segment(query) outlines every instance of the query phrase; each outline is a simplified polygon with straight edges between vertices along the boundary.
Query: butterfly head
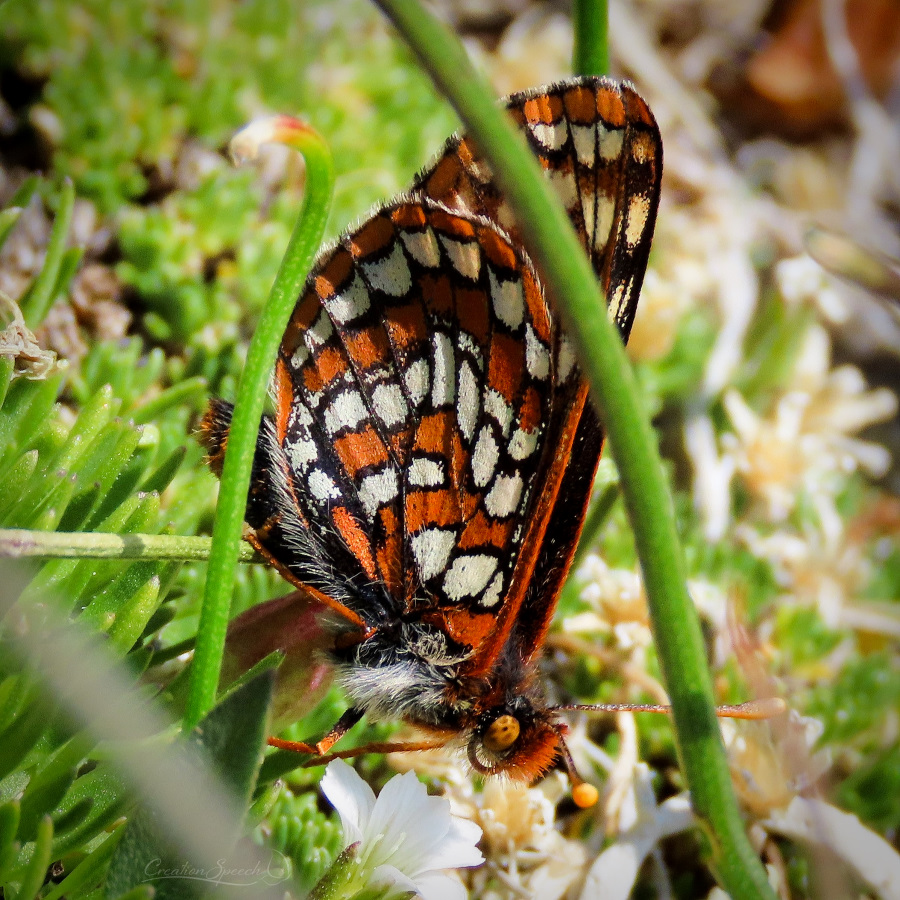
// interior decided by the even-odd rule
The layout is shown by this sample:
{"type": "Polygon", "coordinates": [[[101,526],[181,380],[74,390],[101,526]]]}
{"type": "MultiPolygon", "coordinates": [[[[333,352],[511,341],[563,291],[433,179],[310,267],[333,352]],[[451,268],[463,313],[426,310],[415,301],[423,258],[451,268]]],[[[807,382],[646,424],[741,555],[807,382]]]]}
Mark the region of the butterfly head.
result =
{"type": "Polygon", "coordinates": [[[469,741],[468,750],[469,761],[475,770],[483,774],[506,776],[512,780],[531,783],[547,772],[559,755],[561,738],[560,727],[545,710],[536,708],[526,697],[518,697],[511,701],[492,708],[483,713],[469,741]]]}
{"type": "Polygon", "coordinates": [[[534,705],[527,697],[519,696],[508,702],[489,709],[481,715],[468,743],[468,759],[473,768],[482,774],[505,777],[513,781],[531,784],[547,773],[559,758],[564,763],[572,788],[572,798],[582,808],[593,806],[598,800],[598,791],[578,775],[564,738],[566,726],[556,719],[555,710],[534,705]]]}

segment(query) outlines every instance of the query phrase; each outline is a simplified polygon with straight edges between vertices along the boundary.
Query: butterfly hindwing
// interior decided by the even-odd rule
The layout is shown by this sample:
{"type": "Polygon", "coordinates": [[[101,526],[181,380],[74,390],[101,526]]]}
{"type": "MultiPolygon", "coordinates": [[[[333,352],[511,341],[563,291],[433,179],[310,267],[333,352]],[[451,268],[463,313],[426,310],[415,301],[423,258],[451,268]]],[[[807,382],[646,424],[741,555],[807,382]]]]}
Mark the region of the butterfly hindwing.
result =
{"type": "Polygon", "coordinates": [[[542,290],[529,261],[494,224],[478,217],[456,214],[429,200],[416,197],[383,208],[319,259],[287,329],[276,367],[277,430],[303,520],[321,535],[326,551],[337,541],[339,552],[350,551],[366,578],[383,583],[401,608],[425,614],[448,610],[448,630],[471,646],[488,625],[507,590],[544,458],[546,429],[553,420],[553,347],[556,340],[542,290]]]}

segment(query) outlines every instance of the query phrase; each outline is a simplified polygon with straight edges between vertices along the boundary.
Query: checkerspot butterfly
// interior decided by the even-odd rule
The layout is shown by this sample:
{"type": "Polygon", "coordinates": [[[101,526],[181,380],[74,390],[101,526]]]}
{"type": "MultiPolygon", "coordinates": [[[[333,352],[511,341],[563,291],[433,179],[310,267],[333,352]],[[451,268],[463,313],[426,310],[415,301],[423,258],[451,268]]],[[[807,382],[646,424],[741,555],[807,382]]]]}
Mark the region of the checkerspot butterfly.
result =
{"type": "MultiPolygon", "coordinates": [[[[535,668],[581,529],[604,436],[575,356],[499,190],[470,138],[454,136],[406,194],[384,205],[321,253],[306,283],[281,343],[274,374],[275,415],[261,422],[246,514],[253,544],[298,590],[297,603],[323,623],[316,638],[352,705],[328,736],[306,750],[323,755],[362,716],[405,719],[431,736],[416,748],[454,742],[465,746],[474,769],[531,782],[566,752],[563,726],[543,698],[535,668]]],[[[650,108],[629,83],[588,76],[510,96],[506,102],[572,219],[608,299],[610,314],[627,340],[649,254],[660,189],[663,147],[650,108]]],[[[231,407],[213,400],[201,430],[213,470],[220,473],[231,407]]]]}

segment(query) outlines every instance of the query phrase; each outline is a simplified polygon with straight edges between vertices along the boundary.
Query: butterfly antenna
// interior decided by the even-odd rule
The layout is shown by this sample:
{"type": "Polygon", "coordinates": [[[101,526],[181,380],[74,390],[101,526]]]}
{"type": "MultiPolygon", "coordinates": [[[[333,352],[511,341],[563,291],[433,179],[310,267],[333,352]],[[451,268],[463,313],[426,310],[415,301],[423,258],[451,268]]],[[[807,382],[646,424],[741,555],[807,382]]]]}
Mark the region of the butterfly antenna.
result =
{"type": "MultiPolygon", "coordinates": [[[[734,705],[722,705],[715,708],[717,717],[750,720],[765,720],[779,716],[787,711],[787,704],[782,698],[771,697],[757,699],[734,705]]],[[[671,706],[656,704],[574,704],[554,707],[555,710],[616,713],[621,712],[645,712],[671,714],[671,706]]]]}
{"type": "Polygon", "coordinates": [[[564,737],[565,726],[554,727],[557,734],[559,743],[559,752],[563,759],[572,788],[572,799],[579,808],[588,808],[594,806],[599,798],[599,793],[596,787],[586,781],[579,775],[570,751],[564,737]]]}

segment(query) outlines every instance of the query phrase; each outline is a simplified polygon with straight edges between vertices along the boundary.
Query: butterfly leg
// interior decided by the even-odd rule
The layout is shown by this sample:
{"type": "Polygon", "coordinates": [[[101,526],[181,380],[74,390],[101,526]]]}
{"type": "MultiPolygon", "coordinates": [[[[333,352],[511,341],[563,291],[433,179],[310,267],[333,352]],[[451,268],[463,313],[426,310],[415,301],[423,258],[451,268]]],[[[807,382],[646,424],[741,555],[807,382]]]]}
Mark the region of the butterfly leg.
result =
{"type": "Polygon", "coordinates": [[[416,742],[405,741],[395,742],[375,742],[351,749],[327,754],[303,763],[301,768],[309,768],[328,764],[335,759],[349,759],[373,753],[384,754],[402,752],[415,752],[438,749],[446,746],[446,739],[435,739],[416,742]]]}
{"type": "Polygon", "coordinates": [[[360,721],[363,716],[363,711],[351,708],[344,712],[338,721],[323,738],[314,745],[303,742],[286,741],[275,737],[268,738],[268,745],[282,749],[319,756],[325,755],[344,734],[360,721]]]}

